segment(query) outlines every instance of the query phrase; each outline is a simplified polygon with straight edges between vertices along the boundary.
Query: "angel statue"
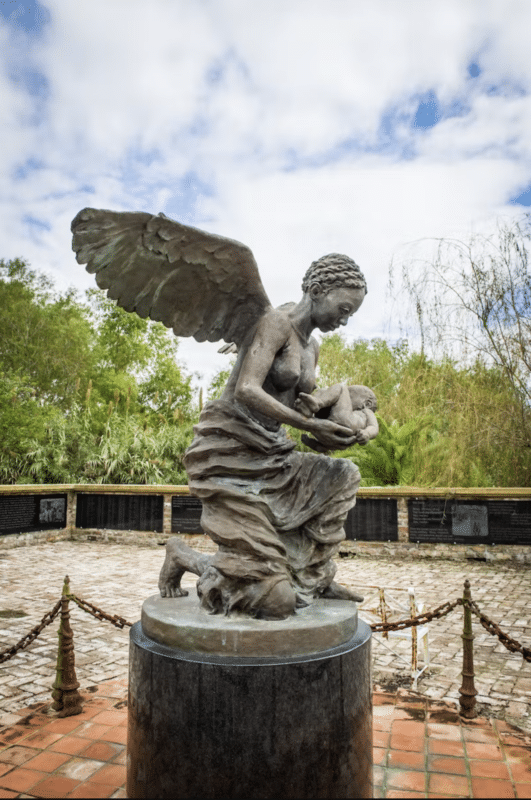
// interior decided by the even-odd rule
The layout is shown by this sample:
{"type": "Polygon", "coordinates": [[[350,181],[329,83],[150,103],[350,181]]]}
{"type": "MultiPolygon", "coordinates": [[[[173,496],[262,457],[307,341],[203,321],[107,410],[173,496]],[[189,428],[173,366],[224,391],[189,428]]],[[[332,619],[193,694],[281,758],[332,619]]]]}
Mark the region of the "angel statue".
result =
{"type": "Polygon", "coordinates": [[[86,208],[72,221],[73,247],[78,261],[94,274],[99,286],[125,310],[162,322],[178,336],[192,336],[198,341],[223,341],[237,344],[237,359],[221,398],[205,404],[185,459],[191,493],[202,500],[201,527],[219,547],[214,556],[200,555],[176,538],[169,540],[159,583],[161,596],[176,597],[186,594],[179,584],[185,570],[198,574],[197,591],[202,607],[212,613],[238,612],[261,619],[283,619],[320,597],[359,601],[364,598],[332,581],[336,570],[333,558],[345,536],[343,526],[349,509],[353,507],[360,482],[359,469],[348,459],[332,458],[322,451],[343,449],[358,441],[355,431],[330,419],[300,411],[299,395],[309,396],[314,391],[319,348],[312,331],[330,332],[345,324],[360,306],[367,292],[366,280],[355,262],[345,255],[331,254],[314,261],[303,278],[301,301],[274,309],[267,297],[251,250],[241,243],[176,222],[161,214],[118,212],[86,208]],[[299,452],[282,427],[283,423],[308,432],[319,444],[319,453],[299,452]]]}

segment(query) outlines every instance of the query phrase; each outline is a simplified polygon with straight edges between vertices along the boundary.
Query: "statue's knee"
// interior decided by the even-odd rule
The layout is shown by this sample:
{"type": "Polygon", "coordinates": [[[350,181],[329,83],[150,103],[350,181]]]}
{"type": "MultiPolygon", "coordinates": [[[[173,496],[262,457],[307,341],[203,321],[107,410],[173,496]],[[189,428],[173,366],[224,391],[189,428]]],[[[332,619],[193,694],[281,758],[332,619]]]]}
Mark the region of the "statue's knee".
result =
{"type": "Polygon", "coordinates": [[[268,592],[262,597],[256,617],[264,619],[285,619],[293,614],[295,611],[297,600],[295,591],[287,579],[283,579],[276,582],[268,592]]]}

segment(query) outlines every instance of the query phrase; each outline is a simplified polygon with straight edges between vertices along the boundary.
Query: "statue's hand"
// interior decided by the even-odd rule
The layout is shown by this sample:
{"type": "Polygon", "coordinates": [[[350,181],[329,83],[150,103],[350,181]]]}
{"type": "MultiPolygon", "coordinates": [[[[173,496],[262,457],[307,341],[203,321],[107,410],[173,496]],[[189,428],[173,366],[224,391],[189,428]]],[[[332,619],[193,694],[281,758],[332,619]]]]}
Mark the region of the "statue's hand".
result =
{"type": "Polygon", "coordinates": [[[365,445],[367,444],[369,440],[369,436],[365,431],[361,430],[357,432],[356,437],[356,442],[361,445],[365,445]]]}
{"type": "Polygon", "coordinates": [[[326,419],[313,418],[307,430],[322,444],[330,450],[346,449],[356,442],[356,435],[353,435],[351,430],[326,419]]]}

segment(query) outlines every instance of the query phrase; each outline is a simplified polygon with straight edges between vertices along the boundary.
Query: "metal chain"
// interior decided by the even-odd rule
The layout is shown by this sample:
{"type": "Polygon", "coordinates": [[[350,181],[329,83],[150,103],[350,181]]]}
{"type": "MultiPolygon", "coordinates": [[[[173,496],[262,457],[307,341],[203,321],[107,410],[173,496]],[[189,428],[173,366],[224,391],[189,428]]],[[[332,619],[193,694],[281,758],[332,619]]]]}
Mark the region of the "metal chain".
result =
{"type": "Polygon", "coordinates": [[[448,601],[431,611],[425,612],[414,617],[407,619],[400,620],[396,622],[386,622],[371,624],[370,627],[373,632],[386,632],[396,630],[402,630],[410,627],[414,627],[425,623],[435,619],[440,619],[448,614],[459,605],[463,604],[462,598],[459,598],[452,602],[448,601]]]}
{"type": "Polygon", "coordinates": [[[73,600],[80,608],[93,616],[97,619],[101,621],[105,620],[110,622],[118,628],[122,630],[125,626],[132,627],[133,623],[129,622],[118,615],[110,615],[91,603],[85,600],[83,600],[72,594],[67,595],[69,600],[73,600]]]}
{"type": "Polygon", "coordinates": [[[511,652],[519,652],[526,662],[531,662],[531,649],[525,647],[520,643],[502,631],[498,625],[484,614],[480,610],[476,603],[472,601],[470,607],[473,613],[478,617],[483,628],[492,635],[497,637],[507,650],[511,652]]]}
{"type": "MultiPolygon", "coordinates": [[[[425,612],[416,616],[394,622],[373,623],[370,627],[373,632],[384,632],[400,630],[421,625],[436,619],[443,618],[460,605],[469,604],[464,598],[459,598],[452,602],[448,601],[431,611],[425,612]]],[[[526,661],[531,663],[531,649],[526,647],[502,631],[498,625],[484,614],[480,610],[476,603],[472,601],[470,607],[474,614],[478,617],[481,624],[491,635],[497,636],[501,643],[511,652],[519,652],[526,661]]],[[[10,660],[20,651],[28,647],[57,616],[61,608],[61,598],[51,611],[46,613],[39,624],[37,625],[17,643],[10,648],[0,653],[0,663],[10,660]]],[[[126,626],[130,627],[134,624],[117,615],[110,615],[91,603],[72,594],[67,594],[67,598],[74,601],[80,608],[101,621],[108,621],[121,630],[126,626]]]]}
{"type": "Polygon", "coordinates": [[[9,660],[22,650],[29,646],[39,635],[44,629],[46,627],[52,623],[59,613],[61,608],[61,598],[51,611],[46,613],[39,624],[37,625],[17,643],[10,648],[0,653],[0,663],[2,663],[9,660]]]}
{"type": "MultiPolygon", "coordinates": [[[[463,605],[467,602],[461,597],[452,602],[448,601],[435,609],[410,618],[393,622],[387,622],[371,624],[370,627],[373,632],[385,632],[419,626],[435,619],[441,619],[453,611],[458,606],[463,605]]],[[[470,606],[472,611],[478,616],[483,627],[492,635],[496,635],[505,647],[512,652],[520,652],[525,660],[531,662],[531,649],[525,647],[501,630],[498,625],[483,614],[479,609],[476,603],[472,602],[470,606]]],[[[68,595],[81,609],[93,615],[96,619],[109,621],[121,630],[125,626],[131,627],[132,623],[117,615],[109,615],[101,609],[87,601],[81,599],[74,595],[68,595]]]]}

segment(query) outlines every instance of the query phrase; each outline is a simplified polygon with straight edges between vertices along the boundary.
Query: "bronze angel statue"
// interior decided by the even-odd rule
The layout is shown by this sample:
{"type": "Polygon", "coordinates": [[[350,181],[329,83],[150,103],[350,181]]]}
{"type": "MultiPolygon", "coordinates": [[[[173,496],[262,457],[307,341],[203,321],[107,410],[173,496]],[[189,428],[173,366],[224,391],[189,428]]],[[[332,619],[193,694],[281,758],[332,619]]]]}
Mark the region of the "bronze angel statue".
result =
{"type": "MultiPolygon", "coordinates": [[[[162,322],[178,336],[192,336],[198,341],[236,343],[238,357],[221,398],[205,404],[185,459],[191,493],[202,500],[201,527],[219,547],[214,556],[200,555],[176,538],[169,540],[159,583],[162,596],[177,597],[185,594],[179,584],[184,570],[198,574],[197,590],[202,607],[213,613],[239,612],[262,619],[283,619],[320,597],[362,600],[356,593],[334,583],[334,558],[345,535],[343,527],[349,509],[353,507],[360,480],[359,470],[350,460],[330,457],[324,453],[367,441],[368,435],[337,415],[311,411],[319,349],[313,331],[331,332],[345,323],[360,307],[368,288],[358,265],[347,256],[332,253],[313,262],[303,278],[301,301],[274,309],[266,295],[252,251],[241,243],[176,222],[163,215],[84,209],[72,221],[73,247],[78,261],[94,274],[98,285],[125,310],[162,322]],[[281,425],[287,424],[311,434],[317,453],[298,452],[281,425]]],[[[362,403],[365,418],[375,409],[372,392],[362,403]]],[[[370,417],[371,431],[377,419],[370,417]]]]}

